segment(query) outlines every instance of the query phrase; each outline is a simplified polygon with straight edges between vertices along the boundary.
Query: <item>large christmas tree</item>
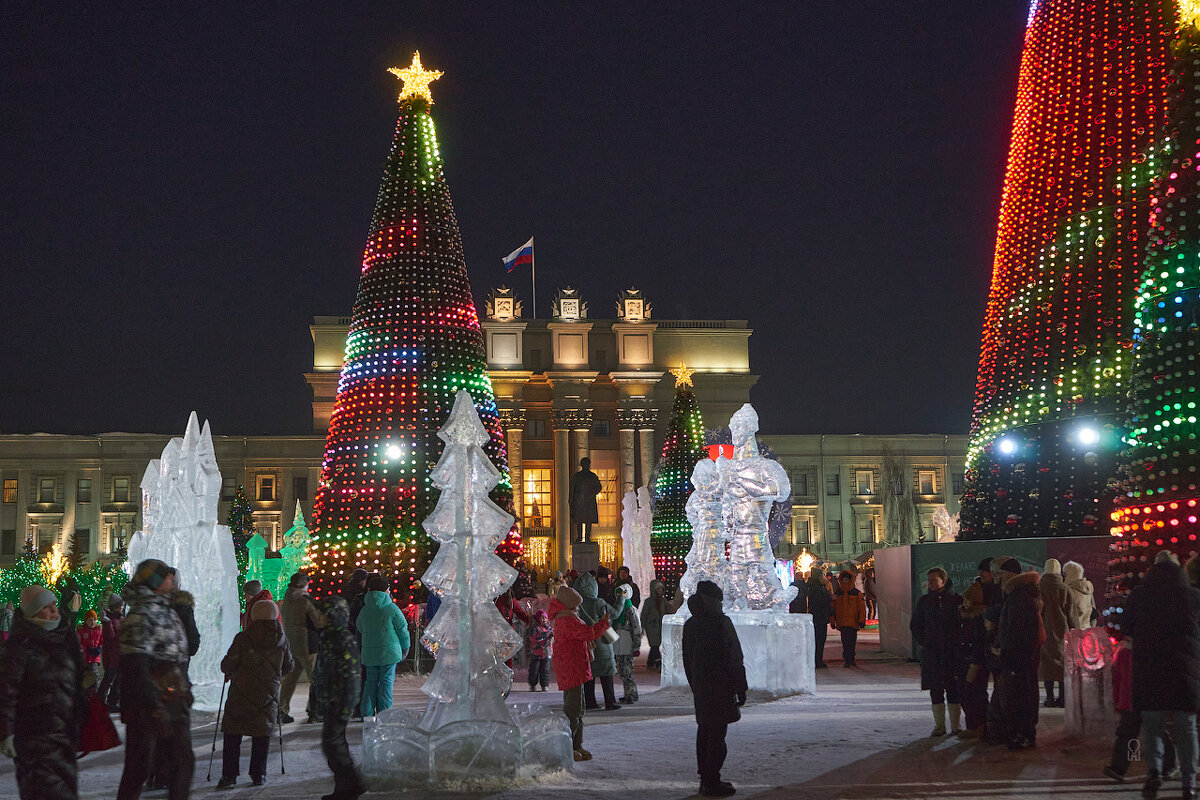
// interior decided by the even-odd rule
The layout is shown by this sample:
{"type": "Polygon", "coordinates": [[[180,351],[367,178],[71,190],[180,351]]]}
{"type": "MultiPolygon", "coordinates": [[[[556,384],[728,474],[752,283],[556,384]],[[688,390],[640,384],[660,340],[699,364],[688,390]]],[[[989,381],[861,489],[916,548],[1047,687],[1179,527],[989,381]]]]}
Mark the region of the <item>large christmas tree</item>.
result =
{"type": "Polygon", "coordinates": [[[1168,48],[1174,26],[1174,3],[1169,0],[1040,0],[1032,5],[1022,56],[1008,165],[1000,212],[990,294],[985,315],[962,515],[962,539],[1102,534],[1116,480],[1122,426],[1122,398],[1128,385],[1133,331],[1133,292],[1140,267],[1151,184],[1146,153],[1162,128],[1166,96],[1168,48]]]}
{"type": "Polygon", "coordinates": [[[695,465],[704,455],[704,428],[691,378],[693,371],[682,364],[671,372],[677,381],[671,416],[659,463],[656,468],[652,488],[653,519],[650,545],[656,578],[667,585],[669,592],[673,592],[686,568],[685,558],[692,544],[692,531],[685,512],[686,503],[693,489],[690,478],[695,465]]]}
{"type": "MultiPolygon", "coordinates": [[[[359,567],[415,580],[427,567],[434,545],[420,526],[437,498],[429,476],[443,448],[436,434],[450,412],[456,391],[468,390],[491,438],[484,449],[503,477],[491,496],[505,508],[512,508],[504,440],[486,364],[485,347],[467,275],[460,234],[446,183],[433,120],[429,84],[443,73],[424,70],[416,53],[410,67],[390,70],[402,81],[399,116],[369,232],[314,508],[311,552],[315,567],[315,590],[319,595],[337,590],[348,573],[359,567]]],[[[511,559],[521,551],[515,527],[499,550],[511,559]]]]}
{"type": "Polygon", "coordinates": [[[1155,158],[1159,175],[1151,202],[1150,230],[1136,304],[1134,356],[1129,408],[1127,449],[1123,454],[1123,474],[1111,531],[1115,537],[1108,590],[1110,625],[1120,628],[1119,611],[1158,550],[1169,549],[1185,559],[1199,548],[1200,458],[1197,449],[1197,357],[1200,341],[1200,234],[1195,221],[1200,212],[1200,35],[1195,23],[1200,6],[1194,4],[1181,22],[1173,50],[1175,58],[1166,137],[1155,158]]]}

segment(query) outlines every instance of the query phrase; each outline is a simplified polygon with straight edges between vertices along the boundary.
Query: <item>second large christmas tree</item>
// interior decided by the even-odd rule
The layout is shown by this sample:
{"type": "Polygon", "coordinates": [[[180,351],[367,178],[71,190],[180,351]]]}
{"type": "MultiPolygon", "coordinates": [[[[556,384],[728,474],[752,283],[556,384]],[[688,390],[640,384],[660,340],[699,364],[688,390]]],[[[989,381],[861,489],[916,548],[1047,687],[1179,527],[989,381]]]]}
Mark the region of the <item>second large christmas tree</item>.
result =
{"type": "MultiPolygon", "coordinates": [[[[410,67],[390,70],[402,81],[400,112],[368,236],[314,508],[314,534],[310,551],[315,565],[317,594],[336,591],[347,574],[358,568],[412,579],[425,571],[434,544],[420,527],[437,497],[429,476],[443,448],[436,434],[450,412],[457,390],[467,389],[491,438],[483,449],[503,475],[492,497],[504,507],[512,507],[504,440],[486,364],[486,353],[467,275],[459,229],[451,201],[430,109],[432,100],[428,85],[442,73],[424,70],[416,53],[410,67]]],[[[520,544],[513,533],[501,551],[519,552],[520,544]]]]}

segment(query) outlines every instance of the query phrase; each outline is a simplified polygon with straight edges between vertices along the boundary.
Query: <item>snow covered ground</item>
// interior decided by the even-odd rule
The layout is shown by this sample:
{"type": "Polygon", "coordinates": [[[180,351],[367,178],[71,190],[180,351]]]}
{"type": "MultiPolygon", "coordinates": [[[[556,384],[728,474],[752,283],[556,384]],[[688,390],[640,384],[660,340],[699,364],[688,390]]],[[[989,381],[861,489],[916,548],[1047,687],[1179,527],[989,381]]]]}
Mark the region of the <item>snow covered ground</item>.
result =
{"type": "MultiPolygon", "coordinates": [[[[1070,741],[1062,733],[1063,710],[1043,710],[1038,749],[1025,753],[949,738],[932,739],[928,695],[919,690],[918,666],[878,654],[876,635],[861,636],[858,669],[842,668],[839,643],[831,639],[826,652],[831,668],[817,672],[818,695],[772,700],[752,694],[741,721],[728,729],[729,755],[723,776],[738,787],[738,797],[882,800],[886,798],[985,798],[989,800],[1048,798],[1136,798],[1143,767],[1133,766],[1130,782],[1120,787],[1101,775],[1112,740],[1070,741]]],[[[695,725],[688,690],[679,688],[657,689],[655,673],[638,673],[642,702],[615,712],[590,712],[585,721],[585,745],[595,756],[572,771],[502,791],[456,790],[367,794],[371,797],[528,800],[540,798],[624,800],[691,797],[698,790],[694,753],[695,725]]],[[[193,797],[227,797],[250,800],[317,798],[333,787],[319,747],[319,726],[295,724],[284,726],[285,775],[281,775],[277,740],[273,738],[267,786],[253,789],[244,773],[234,791],[214,792],[220,769],[219,740],[211,781],[205,782],[214,729],[213,715],[195,715],[193,742],[197,758],[193,797]]],[[[124,749],[86,756],[80,763],[80,797],[85,799],[114,797],[121,770],[124,749]]],[[[396,683],[397,705],[424,707],[419,680],[403,675],[396,683]]],[[[561,705],[561,693],[529,693],[520,673],[511,699],[561,705]]],[[[16,798],[12,763],[0,763],[0,798],[16,798]]],[[[351,740],[357,756],[361,725],[351,725],[351,740]]],[[[1178,784],[1168,783],[1160,797],[1178,796],[1178,784]]],[[[292,708],[303,708],[302,684],[292,708]]],[[[243,772],[248,762],[249,743],[243,744],[243,772]]],[[[165,793],[144,793],[147,798],[165,797],[165,793]]]]}

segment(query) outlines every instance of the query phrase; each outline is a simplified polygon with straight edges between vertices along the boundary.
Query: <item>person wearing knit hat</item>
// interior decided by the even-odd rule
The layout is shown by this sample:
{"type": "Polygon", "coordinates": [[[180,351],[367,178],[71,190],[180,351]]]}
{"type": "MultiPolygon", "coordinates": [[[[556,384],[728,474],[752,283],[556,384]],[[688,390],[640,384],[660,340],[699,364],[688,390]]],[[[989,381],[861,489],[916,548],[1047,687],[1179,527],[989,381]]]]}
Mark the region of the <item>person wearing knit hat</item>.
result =
{"type": "Polygon", "coordinates": [[[962,624],[958,613],[962,598],[949,587],[945,570],[934,566],[926,575],[928,591],[920,597],[912,613],[910,628],[914,641],[921,646],[921,689],[929,691],[935,724],[931,736],[943,736],[947,733],[946,720],[950,721],[950,733],[957,735],[960,730],[960,700],[958,678],[958,667],[961,660],[960,643],[962,624]]]}
{"type": "Polygon", "coordinates": [[[1042,645],[1046,639],[1041,613],[1041,601],[1039,587],[1040,575],[1035,571],[1021,572],[1020,562],[1009,556],[1002,564],[1004,598],[1001,608],[996,640],[999,648],[1002,668],[1006,673],[1007,697],[1005,718],[1011,726],[1011,738],[1009,744],[1010,750],[1026,750],[1035,747],[1039,704],[1038,670],[1042,645]]]}
{"type": "Polygon", "coordinates": [[[575,762],[591,760],[592,754],[583,748],[583,720],[584,714],[583,685],[592,677],[589,644],[598,639],[608,630],[610,622],[607,613],[591,625],[585,624],[577,613],[583,599],[581,594],[569,586],[561,586],[549,603],[548,613],[552,620],[555,646],[554,661],[557,686],[563,693],[563,709],[570,725],[575,762]]]}
{"type": "Polygon", "coordinates": [[[15,616],[10,638],[0,661],[0,754],[15,759],[15,773],[19,796],[24,800],[74,800],[77,796],[76,736],[80,722],[77,702],[82,670],[79,644],[74,629],[59,612],[54,594],[40,584],[23,589],[20,600],[20,613],[15,616]]]}
{"type": "Polygon", "coordinates": [[[237,634],[221,663],[221,670],[229,679],[228,695],[221,725],[223,736],[222,775],[217,785],[218,790],[235,786],[240,768],[240,748],[244,735],[251,738],[251,756],[248,770],[253,786],[265,785],[269,740],[276,727],[278,720],[281,678],[294,669],[294,662],[282,627],[278,622],[278,608],[271,599],[259,599],[250,610],[247,628],[237,634]]]}
{"type": "Polygon", "coordinates": [[[356,623],[361,642],[361,662],[367,673],[360,705],[361,714],[365,718],[391,708],[396,667],[407,655],[411,644],[407,620],[391,597],[388,578],[376,574],[368,578],[366,595],[356,623]]]}
{"type": "Polygon", "coordinates": [[[1060,562],[1056,559],[1050,558],[1045,561],[1042,577],[1038,584],[1042,606],[1041,615],[1046,637],[1041,649],[1038,676],[1043,683],[1046,694],[1045,707],[1065,707],[1062,683],[1065,675],[1064,658],[1064,638],[1068,629],[1068,614],[1070,599],[1062,574],[1060,562]],[[1056,699],[1054,688],[1058,683],[1058,695],[1056,699]]]}
{"type": "Polygon", "coordinates": [[[255,580],[251,580],[246,582],[243,586],[243,595],[245,599],[245,611],[242,616],[242,626],[245,630],[252,621],[251,614],[254,605],[263,600],[272,601],[274,599],[271,593],[268,589],[263,588],[261,581],[255,580]]]}
{"type": "Polygon", "coordinates": [[[686,601],[691,615],[684,625],[682,633],[682,660],[685,674],[693,695],[694,711],[697,724],[696,751],[701,796],[730,796],[736,791],[731,783],[722,780],[720,775],[727,753],[725,741],[728,725],[741,719],[739,709],[746,701],[748,688],[741,647],[735,627],[722,610],[723,592],[712,580],[697,581],[695,593],[686,601]]]}
{"type": "Polygon", "coordinates": [[[191,692],[187,674],[189,644],[183,622],[172,606],[171,596],[176,587],[176,571],[163,562],[151,559],[141,562],[121,593],[129,609],[119,628],[121,705],[122,718],[126,725],[125,763],[117,796],[121,800],[137,797],[159,761],[169,758],[172,768],[163,776],[173,797],[186,796],[191,784],[194,760],[190,737],[191,692]]]}
{"type": "MultiPolygon", "coordinates": [[[[315,655],[317,651],[317,638],[315,633],[323,627],[325,620],[314,604],[313,599],[308,592],[309,576],[302,572],[296,572],[289,581],[289,585],[279,605],[281,621],[296,667],[282,679],[280,705],[282,724],[289,724],[295,721],[290,712],[291,701],[298,682],[306,675],[313,681],[315,655]]],[[[310,692],[306,709],[309,723],[317,721],[320,717],[310,692]]]]}

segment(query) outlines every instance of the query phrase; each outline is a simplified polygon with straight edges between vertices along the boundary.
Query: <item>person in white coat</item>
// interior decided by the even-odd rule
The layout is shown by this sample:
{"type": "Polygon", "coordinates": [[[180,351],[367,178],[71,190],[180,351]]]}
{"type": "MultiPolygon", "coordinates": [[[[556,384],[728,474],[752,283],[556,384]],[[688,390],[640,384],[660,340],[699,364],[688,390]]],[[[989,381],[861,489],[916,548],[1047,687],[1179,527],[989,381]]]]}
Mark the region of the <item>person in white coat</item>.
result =
{"type": "Polygon", "coordinates": [[[1073,629],[1084,629],[1092,626],[1092,615],[1095,607],[1093,584],[1085,578],[1083,565],[1070,560],[1063,567],[1063,579],[1067,590],[1068,598],[1067,614],[1068,628],[1073,629]]]}

